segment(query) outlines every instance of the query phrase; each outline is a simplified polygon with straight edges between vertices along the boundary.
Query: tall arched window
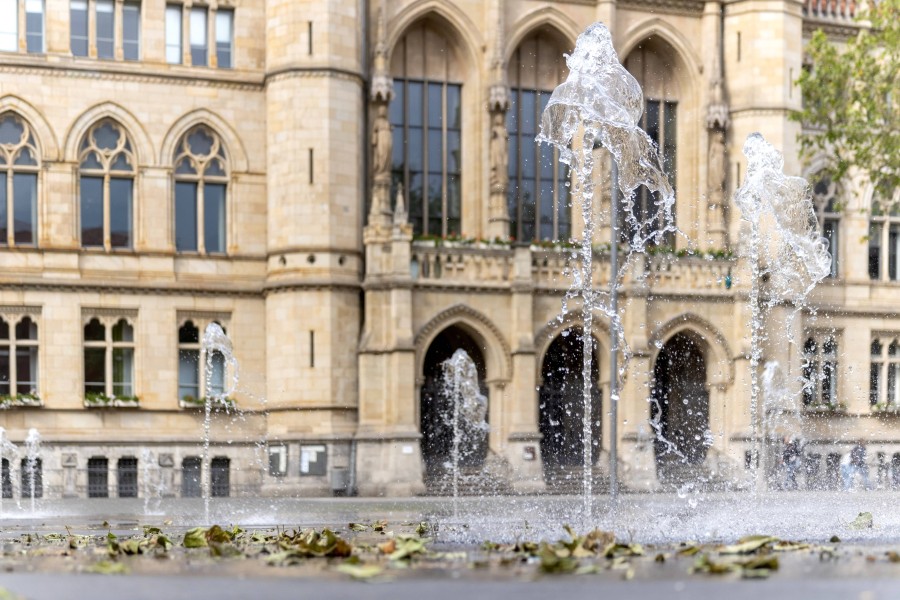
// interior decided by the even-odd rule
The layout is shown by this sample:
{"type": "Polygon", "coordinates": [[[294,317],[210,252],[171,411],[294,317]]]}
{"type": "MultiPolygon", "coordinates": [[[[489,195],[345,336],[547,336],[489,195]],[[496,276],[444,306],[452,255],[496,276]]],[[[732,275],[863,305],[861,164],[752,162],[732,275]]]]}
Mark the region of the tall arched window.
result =
{"type": "MultiPolygon", "coordinates": [[[[636,79],[644,92],[644,111],[639,124],[659,148],[665,171],[672,189],[676,190],[677,144],[677,112],[680,93],[677,78],[673,75],[675,51],[668,43],[659,39],[650,39],[633,50],[623,64],[636,79]]],[[[658,230],[664,225],[659,220],[659,196],[642,186],[635,193],[633,212],[638,222],[645,222],[649,224],[647,233],[658,230]]],[[[674,237],[670,233],[665,241],[668,246],[674,243],[674,237]]],[[[622,228],[623,234],[631,236],[627,228],[622,228]]]]}
{"type": "Polygon", "coordinates": [[[8,112],[0,116],[0,245],[19,246],[35,245],[37,241],[37,183],[39,166],[38,153],[34,136],[28,124],[16,114],[8,112]]]}
{"type": "Polygon", "coordinates": [[[524,39],[512,56],[508,68],[508,80],[510,87],[510,108],[507,114],[507,127],[509,135],[509,196],[510,235],[521,241],[569,238],[571,226],[567,181],[568,173],[566,166],[558,161],[558,151],[549,145],[535,143],[535,137],[539,129],[541,115],[554,89],[565,77],[567,72],[563,58],[564,46],[553,36],[545,32],[537,32],[524,39]]]}
{"type": "Polygon", "coordinates": [[[461,107],[462,77],[454,48],[440,28],[429,21],[423,21],[409,30],[393,50],[391,71],[394,78],[394,98],[391,103],[389,114],[393,130],[393,178],[395,184],[402,183],[410,220],[416,234],[445,236],[461,234],[461,107]]]}
{"type": "Polygon", "coordinates": [[[80,146],[80,181],[81,239],[82,247],[98,247],[107,250],[115,248],[131,248],[133,244],[133,194],[136,163],[132,145],[124,128],[111,119],[103,119],[91,127],[80,146]]]}
{"type": "Polygon", "coordinates": [[[197,252],[201,254],[226,253],[226,219],[227,161],[225,152],[219,136],[205,125],[197,125],[185,134],[176,147],[174,159],[175,193],[175,234],[176,250],[180,252],[197,252]]]}

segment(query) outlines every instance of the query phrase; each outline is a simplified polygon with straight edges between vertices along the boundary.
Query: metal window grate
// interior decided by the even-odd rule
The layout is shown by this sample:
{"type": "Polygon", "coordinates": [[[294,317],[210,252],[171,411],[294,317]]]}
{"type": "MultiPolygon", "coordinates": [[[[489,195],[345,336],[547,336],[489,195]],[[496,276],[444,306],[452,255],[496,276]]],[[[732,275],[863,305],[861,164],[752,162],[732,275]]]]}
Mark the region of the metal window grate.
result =
{"type": "Polygon", "coordinates": [[[118,460],[117,470],[118,480],[118,497],[122,498],[129,497],[133,498],[138,496],[138,470],[137,472],[138,463],[137,458],[131,457],[123,457],[118,460]]]}
{"type": "Polygon", "coordinates": [[[108,460],[105,458],[92,458],[88,460],[88,486],[87,490],[89,498],[109,497],[108,478],[108,460]]]}
{"type": "Polygon", "coordinates": [[[211,496],[216,497],[228,497],[230,494],[230,459],[226,457],[217,457],[212,459],[211,464],[211,496]]]}
{"type": "Polygon", "coordinates": [[[198,457],[187,457],[183,459],[182,468],[182,497],[201,497],[201,459],[198,457]]]}
{"type": "Polygon", "coordinates": [[[12,498],[13,494],[11,472],[9,460],[4,458],[2,461],[2,498],[7,499],[12,498]]]}
{"type": "Polygon", "coordinates": [[[42,469],[42,459],[38,458],[33,461],[25,457],[21,462],[21,498],[31,498],[33,493],[34,498],[42,498],[43,492],[42,469]]]}

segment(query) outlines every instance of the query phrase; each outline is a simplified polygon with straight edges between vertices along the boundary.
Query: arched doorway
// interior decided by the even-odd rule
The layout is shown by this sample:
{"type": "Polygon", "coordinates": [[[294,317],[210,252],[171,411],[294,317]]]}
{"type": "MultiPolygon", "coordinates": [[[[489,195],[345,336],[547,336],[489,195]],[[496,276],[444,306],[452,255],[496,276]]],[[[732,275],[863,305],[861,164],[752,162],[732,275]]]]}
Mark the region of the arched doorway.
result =
{"type": "MultiPolygon", "coordinates": [[[[583,380],[582,376],[583,358],[582,328],[573,327],[562,332],[550,345],[542,363],[542,384],[539,391],[539,429],[542,435],[541,449],[545,478],[550,484],[564,484],[562,480],[574,478],[580,482],[580,475],[583,464],[583,380]]],[[[593,346],[593,357],[591,373],[592,395],[592,427],[593,461],[595,465],[600,450],[601,428],[601,406],[602,398],[598,383],[599,371],[597,344],[595,339],[593,346]]]]}
{"type": "MultiPolygon", "coordinates": [[[[423,372],[424,380],[420,396],[420,424],[422,435],[422,448],[426,481],[434,481],[444,476],[451,459],[453,442],[452,400],[445,391],[443,372],[443,364],[458,349],[464,349],[475,364],[482,394],[488,398],[488,390],[485,384],[486,370],[483,352],[477,343],[463,328],[453,325],[444,330],[433,340],[426,353],[423,372]]],[[[478,470],[482,467],[487,454],[487,432],[483,430],[467,430],[461,442],[464,450],[461,454],[461,467],[478,470]]]]}
{"type": "Polygon", "coordinates": [[[710,442],[709,423],[709,395],[706,385],[706,358],[698,340],[693,336],[683,333],[677,333],[663,347],[655,360],[650,421],[657,422],[662,439],[656,438],[655,451],[658,477],[663,481],[676,479],[683,470],[702,465],[705,460],[710,442]]]}

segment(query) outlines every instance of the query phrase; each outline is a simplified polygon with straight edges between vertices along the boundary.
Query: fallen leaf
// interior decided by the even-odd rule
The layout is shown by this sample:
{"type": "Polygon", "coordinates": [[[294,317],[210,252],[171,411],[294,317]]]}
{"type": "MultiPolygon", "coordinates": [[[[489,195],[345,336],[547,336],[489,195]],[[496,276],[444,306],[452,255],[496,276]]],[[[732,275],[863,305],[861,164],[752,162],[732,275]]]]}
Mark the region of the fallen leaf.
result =
{"type": "Polygon", "coordinates": [[[102,560],[88,567],[87,571],[94,573],[107,575],[124,574],[128,574],[128,568],[123,564],[118,562],[106,560],[102,560]]]}
{"type": "Polygon", "coordinates": [[[360,580],[364,580],[379,576],[383,573],[383,568],[377,565],[351,564],[343,564],[336,567],[336,571],[349,576],[354,579],[360,580]]]}

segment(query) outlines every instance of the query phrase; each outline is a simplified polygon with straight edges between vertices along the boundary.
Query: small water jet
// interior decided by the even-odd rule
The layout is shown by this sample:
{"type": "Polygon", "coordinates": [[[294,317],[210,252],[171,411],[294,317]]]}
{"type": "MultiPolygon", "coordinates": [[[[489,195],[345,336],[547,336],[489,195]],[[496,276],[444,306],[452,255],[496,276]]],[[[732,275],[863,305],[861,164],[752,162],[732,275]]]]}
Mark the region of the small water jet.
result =
{"type": "Polygon", "coordinates": [[[36,512],[35,508],[35,504],[37,488],[36,482],[38,470],[38,465],[41,458],[41,437],[36,428],[30,428],[25,439],[26,456],[25,471],[27,478],[31,503],[31,511],[32,515],[36,512]]]}
{"type": "Polygon", "coordinates": [[[206,361],[206,396],[204,400],[204,418],[201,465],[201,494],[203,498],[205,523],[210,523],[211,471],[211,466],[209,453],[210,443],[211,416],[213,408],[225,407],[228,403],[228,398],[236,389],[238,382],[238,366],[234,355],[231,341],[218,323],[212,322],[205,329],[202,341],[202,346],[206,361]],[[231,380],[227,383],[226,375],[231,370],[231,380]],[[217,385],[216,381],[222,381],[223,385],[217,385]]]}
{"type": "Polygon", "coordinates": [[[767,486],[768,465],[764,446],[768,433],[766,429],[767,416],[760,413],[760,362],[762,355],[763,320],[760,287],[763,277],[767,277],[766,302],[770,307],[779,302],[786,302],[795,309],[792,317],[805,307],[807,296],[817,284],[830,274],[831,260],[826,241],[818,233],[809,183],[801,177],[786,176],[783,171],[784,160],[782,155],[758,133],[752,133],[744,142],[743,151],[748,161],[744,184],[735,192],[734,199],[744,221],[749,224],[750,233],[745,252],[750,270],[751,349],[750,354],[750,407],[752,447],[750,464],[757,470],[756,489],[762,492],[767,486]]]}
{"type": "Polygon", "coordinates": [[[475,452],[477,445],[476,437],[484,434],[490,428],[486,422],[487,408],[487,399],[480,389],[476,364],[464,349],[455,350],[453,355],[442,363],[444,397],[450,400],[450,405],[443,416],[444,421],[452,428],[452,441],[450,463],[452,478],[453,516],[458,517],[460,465],[467,456],[475,452]]]}

